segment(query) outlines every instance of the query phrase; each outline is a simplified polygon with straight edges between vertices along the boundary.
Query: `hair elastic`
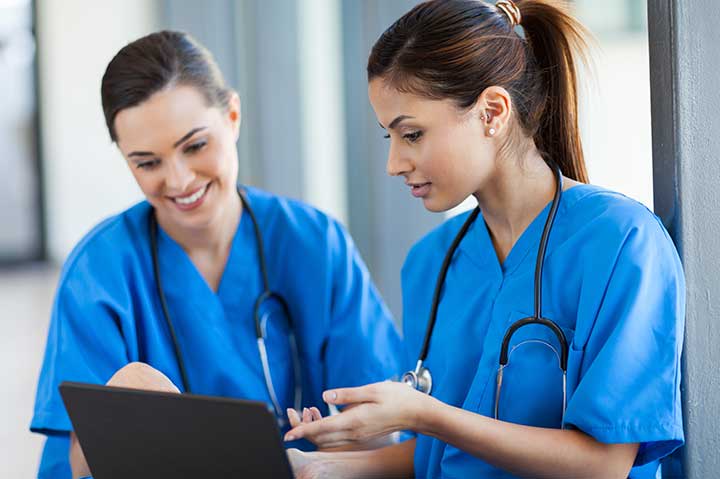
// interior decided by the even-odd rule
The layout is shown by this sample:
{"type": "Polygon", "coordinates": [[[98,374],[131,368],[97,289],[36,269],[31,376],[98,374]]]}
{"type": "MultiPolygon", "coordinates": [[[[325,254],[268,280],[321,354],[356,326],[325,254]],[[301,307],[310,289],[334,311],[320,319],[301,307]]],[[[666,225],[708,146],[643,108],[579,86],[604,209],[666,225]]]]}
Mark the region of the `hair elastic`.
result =
{"type": "Polygon", "coordinates": [[[504,13],[507,17],[510,23],[511,27],[514,27],[521,24],[522,18],[519,8],[515,4],[512,0],[500,0],[495,5],[497,9],[504,13]]]}

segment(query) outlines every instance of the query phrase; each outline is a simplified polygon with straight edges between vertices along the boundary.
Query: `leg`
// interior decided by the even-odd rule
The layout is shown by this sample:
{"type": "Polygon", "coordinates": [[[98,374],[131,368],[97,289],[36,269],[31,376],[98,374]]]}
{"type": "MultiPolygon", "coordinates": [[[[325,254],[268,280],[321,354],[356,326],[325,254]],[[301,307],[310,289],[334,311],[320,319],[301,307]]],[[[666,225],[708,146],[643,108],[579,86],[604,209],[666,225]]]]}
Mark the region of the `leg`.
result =
{"type": "Polygon", "coordinates": [[[132,362],[115,372],[106,385],[163,392],[169,392],[180,393],[179,389],[163,373],[152,367],[144,363],[138,362],[132,362]]]}
{"type": "MultiPolygon", "coordinates": [[[[144,363],[134,362],[123,367],[114,374],[106,384],[112,386],[166,392],[180,393],[179,389],[161,372],[150,366],[144,363]]],[[[74,479],[92,475],[86,461],[79,442],[74,432],[71,432],[70,458],[70,463],[74,479]]]]}

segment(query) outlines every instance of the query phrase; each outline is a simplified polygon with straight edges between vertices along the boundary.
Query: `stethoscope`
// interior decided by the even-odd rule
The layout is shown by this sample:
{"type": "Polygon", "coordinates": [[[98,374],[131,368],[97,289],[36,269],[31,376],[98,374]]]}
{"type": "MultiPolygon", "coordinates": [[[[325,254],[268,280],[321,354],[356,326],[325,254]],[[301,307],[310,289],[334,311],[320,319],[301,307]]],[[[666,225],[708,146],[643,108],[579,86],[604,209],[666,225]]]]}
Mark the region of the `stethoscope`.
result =
{"type": "MultiPolygon", "coordinates": [[[[274,292],[270,289],[264,251],[264,246],[257,219],[244,192],[238,187],[238,193],[244,210],[250,216],[253,226],[263,283],[263,291],[255,301],[253,313],[257,346],[262,366],[265,383],[278,422],[281,428],[286,425],[287,420],[278,400],[271,374],[265,340],[267,329],[267,324],[272,308],[264,308],[263,306],[273,301],[279,304],[289,323],[288,333],[293,365],[294,379],[294,409],[299,410],[302,404],[302,381],[299,354],[288,304],[280,294],[274,292]]],[[[149,227],[154,276],[156,281],[156,287],[165,320],[170,334],[178,364],[182,383],[186,392],[191,392],[190,384],[178,340],[170,316],[162,284],[159,266],[157,239],[157,221],[153,210],[150,215],[149,227]]]]}
{"type": "MultiPolygon", "coordinates": [[[[555,164],[553,168],[556,179],[556,190],[542,234],[537,256],[534,281],[534,315],[514,322],[506,331],[502,343],[496,380],[496,387],[494,411],[494,418],[498,420],[500,396],[503,379],[503,372],[508,363],[510,354],[525,343],[540,343],[550,348],[556,355],[562,372],[563,390],[563,421],[567,399],[567,370],[568,344],[563,331],[554,321],[542,317],[542,275],[548,239],[557,213],[562,194],[563,183],[561,170],[555,164]],[[508,351],[510,342],[515,332],[526,325],[540,325],[549,328],[557,338],[560,345],[560,353],[546,341],[535,339],[525,340],[508,351]]],[[[433,385],[431,371],[422,365],[428,356],[429,346],[437,316],[440,297],[450,263],[459,244],[480,212],[478,206],[469,216],[454,239],[443,261],[434,292],[430,315],[425,336],[415,369],[404,374],[401,381],[426,394],[430,394],[433,385]]]]}

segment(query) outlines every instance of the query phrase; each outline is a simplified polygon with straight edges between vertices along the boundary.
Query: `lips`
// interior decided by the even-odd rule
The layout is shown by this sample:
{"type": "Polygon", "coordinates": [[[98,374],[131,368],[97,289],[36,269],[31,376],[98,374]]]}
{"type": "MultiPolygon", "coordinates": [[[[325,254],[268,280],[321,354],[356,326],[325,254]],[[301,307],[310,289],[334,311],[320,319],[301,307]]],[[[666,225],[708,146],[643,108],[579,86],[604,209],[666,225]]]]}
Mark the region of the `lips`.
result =
{"type": "Polygon", "coordinates": [[[411,194],[415,197],[424,197],[429,193],[432,183],[428,182],[422,183],[406,183],[411,189],[411,194]]]}
{"type": "Polygon", "coordinates": [[[185,195],[172,197],[170,198],[173,202],[180,210],[185,211],[193,209],[201,205],[211,184],[209,183],[196,189],[185,195]]]}

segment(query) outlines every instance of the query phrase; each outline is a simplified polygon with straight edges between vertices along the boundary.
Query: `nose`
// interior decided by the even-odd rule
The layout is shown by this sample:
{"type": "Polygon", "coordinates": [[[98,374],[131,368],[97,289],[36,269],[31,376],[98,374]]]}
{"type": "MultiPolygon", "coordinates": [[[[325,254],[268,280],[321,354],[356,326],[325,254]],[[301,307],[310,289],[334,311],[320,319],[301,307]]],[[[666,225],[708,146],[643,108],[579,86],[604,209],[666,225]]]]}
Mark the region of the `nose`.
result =
{"type": "Polygon", "coordinates": [[[396,148],[391,144],[386,165],[386,171],[389,176],[397,176],[406,175],[412,171],[413,167],[411,159],[398,148],[396,148]]]}
{"type": "Polygon", "coordinates": [[[185,160],[181,158],[172,158],[166,162],[167,167],[166,172],[165,183],[168,193],[173,194],[180,194],[185,192],[192,183],[195,177],[194,171],[190,168],[185,160]]]}

